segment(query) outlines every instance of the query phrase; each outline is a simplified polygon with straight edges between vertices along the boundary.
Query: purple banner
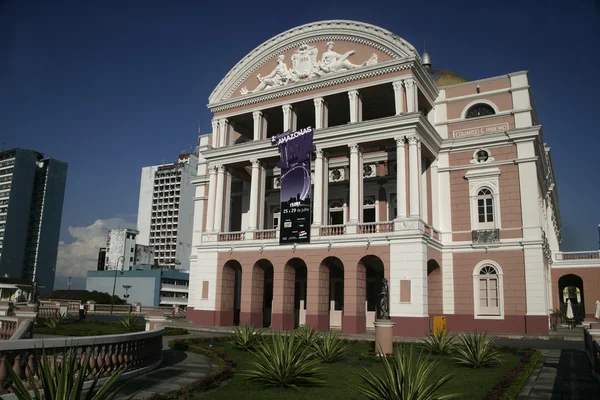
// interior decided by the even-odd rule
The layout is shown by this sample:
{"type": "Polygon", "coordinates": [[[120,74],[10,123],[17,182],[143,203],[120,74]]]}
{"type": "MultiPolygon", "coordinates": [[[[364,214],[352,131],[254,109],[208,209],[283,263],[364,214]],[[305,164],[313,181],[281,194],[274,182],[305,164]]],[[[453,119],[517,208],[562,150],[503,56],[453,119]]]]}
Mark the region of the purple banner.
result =
{"type": "Polygon", "coordinates": [[[287,243],[310,243],[311,207],[311,156],[315,149],[313,142],[313,129],[309,127],[293,132],[289,131],[271,138],[272,145],[278,145],[280,150],[280,160],[278,164],[281,170],[281,180],[280,199],[281,204],[280,231],[280,244],[287,243]]]}

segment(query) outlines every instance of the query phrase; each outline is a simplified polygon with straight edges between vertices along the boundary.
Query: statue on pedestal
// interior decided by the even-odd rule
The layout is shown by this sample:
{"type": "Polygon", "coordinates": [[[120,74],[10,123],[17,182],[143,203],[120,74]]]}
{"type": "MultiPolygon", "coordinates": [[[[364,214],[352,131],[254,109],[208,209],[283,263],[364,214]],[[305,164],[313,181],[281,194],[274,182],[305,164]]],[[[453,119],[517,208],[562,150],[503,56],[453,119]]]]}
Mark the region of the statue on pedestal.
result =
{"type": "Polygon", "coordinates": [[[383,277],[381,290],[379,295],[380,299],[379,305],[377,313],[377,320],[390,320],[389,309],[389,292],[388,281],[383,277]]]}

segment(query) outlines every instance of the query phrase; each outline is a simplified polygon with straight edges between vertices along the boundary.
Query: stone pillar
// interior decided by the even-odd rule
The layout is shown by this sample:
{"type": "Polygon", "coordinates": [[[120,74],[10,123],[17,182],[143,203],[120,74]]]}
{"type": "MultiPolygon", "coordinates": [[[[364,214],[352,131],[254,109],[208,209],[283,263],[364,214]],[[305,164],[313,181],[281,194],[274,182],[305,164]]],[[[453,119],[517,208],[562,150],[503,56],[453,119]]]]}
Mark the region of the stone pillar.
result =
{"type": "Polygon", "coordinates": [[[361,262],[353,266],[344,267],[344,302],[342,327],[345,334],[360,334],[366,332],[366,268],[361,262]]]}
{"type": "Polygon", "coordinates": [[[410,217],[416,217],[420,216],[419,201],[419,186],[420,174],[418,156],[418,146],[419,138],[415,135],[407,136],[409,145],[409,187],[410,209],[410,217]]]}
{"type": "Polygon", "coordinates": [[[251,324],[257,327],[263,327],[263,307],[264,285],[264,271],[259,265],[254,265],[251,269],[251,273],[242,273],[241,303],[240,306],[240,324],[251,324]]]}
{"type": "Polygon", "coordinates": [[[362,121],[362,104],[358,90],[352,90],[348,92],[350,107],[350,123],[354,123],[362,121]]]}
{"type": "Polygon", "coordinates": [[[406,159],[405,138],[401,136],[395,138],[397,151],[396,158],[396,166],[397,188],[396,192],[397,208],[397,219],[406,217],[407,213],[406,200],[406,159]]]}
{"type": "Polygon", "coordinates": [[[314,328],[318,331],[328,331],[330,326],[329,299],[329,268],[323,264],[309,266],[307,272],[307,300],[306,325],[314,328]]]}
{"type": "Polygon", "coordinates": [[[323,186],[324,182],[323,165],[323,149],[317,149],[315,153],[316,154],[315,165],[314,193],[314,199],[313,203],[314,207],[313,212],[313,225],[318,226],[323,225],[323,186]]]}
{"type": "Polygon", "coordinates": [[[214,230],[214,220],[216,195],[217,177],[217,167],[214,165],[210,165],[208,169],[209,169],[209,183],[208,200],[207,211],[206,224],[205,231],[209,232],[214,230]]]}
{"type": "Polygon", "coordinates": [[[254,120],[253,129],[253,140],[259,140],[263,139],[263,115],[262,111],[254,111],[252,115],[253,115],[253,122],[254,120]]]}
{"type": "Polygon", "coordinates": [[[438,179],[438,161],[437,159],[433,161],[430,167],[431,185],[431,204],[432,206],[430,211],[431,213],[431,220],[433,228],[439,229],[439,210],[438,179]]]}
{"type": "Polygon", "coordinates": [[[293,129],[292,126],[292,117],[293,109],[292,105],[288,104],[286,104],[282,106],[283,114],[283,132],[293,129]]]}
{"type": "Polygon", "coordinates": [[[226,119],[223,119],[219,120],[219,147],[223,147],[227,146],[228,143],[227,143],[229,135],[229,121],[226,119]]]}
{"type": "Polygon", "coordinates": [[[314,102],[315,112],[315,129],[321,129],[326,127],[324,123],[325,121],[325,114],[324,99],[322,98],[316,98],[312,101],[314,102]]]}
{"type": "Polygon", "coordinates": [[[218,169],[217,180],[215,200],[214,214],[214,220],[213,231],[217,232],[221,232],[222,228],[222,222],[224,206],[223,207],[224,194],[225,166],[219,164],[218,169]]]}
{"type": "Polygon", "coordinates": [[[259,201],[260,171],[260,162],[256,159],[249,160],[252,165],[252,169],[251,180],[249,213],[248,227],[248,231],[257,230],[258,212],[259,201]]]}
{"type": "Polygon", "coordinates": [[[427,178],[426,173],[427,167],[426,160],[422,160],[422,155],[421,146],[422,142],[419,141],[417,149],[418,149],[419,172],[420,204],[420,213],[422,220],[428,223],[427,189],[427,178]]]}
{"type": "Polygon", "coordinates": [[[360,220],[360,216],[359,214],[361,202],[359,197],[360,195],[360,186],[362,182],[362,176],[359,169],[360,165],[359,149],[359,145],[355,143],[349,144],[350,150],[350,184],[349,193],[350,197],[349,201],[350,205],[349,219],[348,224],[358,224],[360,220]]]}
{"type": "Polygon", "coordinates": [[[219,143],[218,137],[219,135],[219,125],[218,120],[214,119],[211,121],[212,129],[212,138],[211,143],[213,148],[217,148],[219,143]]]}
{"type": "Polygon", "coordinates": [[[398,115],[402,114],[404,111],[404,89],[402,85],[402,81],[395,81],[391,84],[393,84],[395,104],[395,114],[398,115]]]}
{"type": "Polygon", "coordinates": [[[393,354],[393,329],[395,325],[395,322],[388,320],[378,320],[374,322],[375,328],[375,352],[380,355],[393,354]]]}
{"type": "Polygon", "coordinates": [[[273,299],[272,322],[271,326],[272,330],[290,330],[294,329],[294,307],[295,285],[295,271],[293,267],[287,264],[282,268],[274,268],[273,289],[273,299]]]}
{"type": "Polygon", "coordinates": [[[407,108],[407,112],[414,112],[418,111],[418,89],[416,83],[413,78],[404,79],[404,83],[406,91],[407,108]]]}

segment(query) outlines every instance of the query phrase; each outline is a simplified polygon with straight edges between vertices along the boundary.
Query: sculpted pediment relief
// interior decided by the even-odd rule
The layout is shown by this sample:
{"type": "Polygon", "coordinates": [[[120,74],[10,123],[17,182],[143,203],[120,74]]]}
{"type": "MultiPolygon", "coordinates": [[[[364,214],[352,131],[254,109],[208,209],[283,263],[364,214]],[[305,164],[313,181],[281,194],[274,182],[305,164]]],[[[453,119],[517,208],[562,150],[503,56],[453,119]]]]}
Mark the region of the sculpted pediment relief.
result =
{"type": "Polygon", "coordinates": [[[254,76],[258,81],[253,89],[248,89],[247,85],[243,85],[239,92],[242,95],[259,92],[273,88],[295,83],[301,81],[323,76],[330,74],[352,70],[378,63],[378,54],[374,52],[365,59],[364,54],[362,62],[356,50],[352,49],[339,53],[334,50],[336,44],[330,41],[325,44],[325,50],[319,58],[319,51],[317,45],[301,44],[291,55],[291,66],[289,68],[285,53],[277,55],[277,64],[266,76],[261,76],[262,72],[258,73],[254,76]]]}

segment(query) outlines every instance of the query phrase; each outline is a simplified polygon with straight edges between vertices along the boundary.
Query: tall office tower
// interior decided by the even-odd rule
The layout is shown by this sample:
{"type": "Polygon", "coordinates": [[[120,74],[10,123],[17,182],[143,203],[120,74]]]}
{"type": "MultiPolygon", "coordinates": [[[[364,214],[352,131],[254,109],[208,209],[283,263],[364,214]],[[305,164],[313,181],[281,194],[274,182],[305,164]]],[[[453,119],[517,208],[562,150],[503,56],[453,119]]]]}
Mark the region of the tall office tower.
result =
{"type": "Polygon", "coordinates": [[[142,169],[138,216],[138,234],[137,243],[154,247],[155,264],[176,269],[189,270],[189,260],[191,248],[195,188],[189,179],[196,176],[196,170],[198,159],[195,154],[180,154],[176,163],[146,167],[142,169]]]}
{"type": "Polygon", "coordinates": [[[20,277],[32,280],[34,276],[40,287],[41,295],[53,291],[55,275],[58,245],[67,172],[67,163],[45,157],[36,151],[19,149],[0,152],[0,273],[13,277],[20,277]]]}

